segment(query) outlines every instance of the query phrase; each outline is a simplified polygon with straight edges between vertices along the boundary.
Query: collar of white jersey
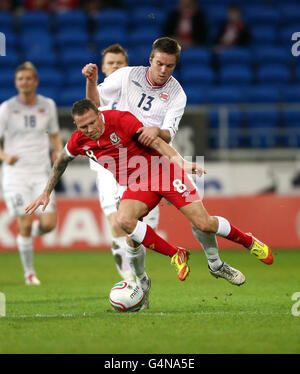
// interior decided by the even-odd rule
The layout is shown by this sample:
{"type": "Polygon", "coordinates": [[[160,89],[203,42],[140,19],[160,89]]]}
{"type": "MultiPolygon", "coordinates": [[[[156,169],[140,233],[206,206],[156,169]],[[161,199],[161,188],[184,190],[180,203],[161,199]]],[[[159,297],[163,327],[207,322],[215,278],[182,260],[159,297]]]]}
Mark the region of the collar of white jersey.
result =
{"type": "Polygon", "coordinates": [[[150,85],[152,89],[160,89],[164,87],[170,80],[172,76],[172,75],[170,76],[166,82],[162,85],[155,85],[151,80],[149,76],[149,68],[147,68],[145,75],[146,80],[149,85],[150,85]]]}

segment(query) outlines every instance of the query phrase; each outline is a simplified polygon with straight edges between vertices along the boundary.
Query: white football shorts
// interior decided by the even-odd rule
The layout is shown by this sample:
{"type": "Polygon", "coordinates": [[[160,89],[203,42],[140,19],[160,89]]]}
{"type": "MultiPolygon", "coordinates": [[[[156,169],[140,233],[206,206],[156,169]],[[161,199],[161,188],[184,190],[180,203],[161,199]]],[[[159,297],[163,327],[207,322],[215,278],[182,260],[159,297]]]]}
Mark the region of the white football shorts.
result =
{"type": "MultiPolygon", "coordinates": [[[[20,216],[25,214],[25,208],[39,196],[43,191],[47,183],[48,179],[48,175],[42,174],[44,175],[37,175],[17,176],[13,178],[3,178],[2,186],[3,188],[3,197],[10,214],[15,217],[20,216]]],[[[42,207],[39,207],[35,213],[39,215],[43,213],[52,213],[56,211],[55,192],[53,191],[50,196],[50,201],[44,212],[42,212],[42,207]]]]}

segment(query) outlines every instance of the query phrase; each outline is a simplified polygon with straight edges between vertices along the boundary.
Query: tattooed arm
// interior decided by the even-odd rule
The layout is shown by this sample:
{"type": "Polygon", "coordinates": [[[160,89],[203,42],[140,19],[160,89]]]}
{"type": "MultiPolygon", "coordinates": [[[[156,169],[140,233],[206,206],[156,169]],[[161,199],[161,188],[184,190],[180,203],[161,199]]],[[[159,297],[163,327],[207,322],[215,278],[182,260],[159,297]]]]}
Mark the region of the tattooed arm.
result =
{"type": "Polygon", "coordinates": [[[64,172],[67,167],[68,163],[74,159],[74,158],[69,157],[64,148],[56,160],[53,166],[49,177],[48,182],[42,194],[34,200],[31,204],[27,206],[25,210],[26,214],[30,214],[34,213],[39,206],[42,205],[42,212],[46,209],[50,199],[50,195],[58,181],[64,172]]]}

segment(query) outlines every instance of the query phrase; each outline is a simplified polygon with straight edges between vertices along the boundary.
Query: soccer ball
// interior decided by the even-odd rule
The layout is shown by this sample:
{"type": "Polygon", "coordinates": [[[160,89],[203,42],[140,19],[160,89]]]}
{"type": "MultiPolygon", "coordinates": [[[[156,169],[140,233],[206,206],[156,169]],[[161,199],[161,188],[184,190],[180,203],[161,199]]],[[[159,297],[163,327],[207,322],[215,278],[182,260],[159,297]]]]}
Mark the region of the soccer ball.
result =
{"type": "Polygon", "coordinates": [[[109,297],[110,303],[115,310],[121,312],[127,312],[138,311],[142,306],[144,302],[144,294],[142,289],[133,281],[128,281],[122,280],[114,285],[111,290],[109,297]]]}

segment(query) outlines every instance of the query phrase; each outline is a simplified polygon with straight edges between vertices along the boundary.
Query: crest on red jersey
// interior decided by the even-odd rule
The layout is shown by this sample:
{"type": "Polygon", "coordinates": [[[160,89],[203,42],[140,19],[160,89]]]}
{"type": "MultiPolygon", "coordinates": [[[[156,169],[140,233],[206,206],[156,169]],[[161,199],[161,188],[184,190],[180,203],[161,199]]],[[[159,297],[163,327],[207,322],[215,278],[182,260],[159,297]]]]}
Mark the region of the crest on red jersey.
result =
{"type": "Polygon", "coordinates": [[[117,132],[112,132],[114,133],[111,133],[109,137],[113,145],[114,144],[115,144],[119,142],[120,140],[119,136],[115,133],[117,132]]]}

